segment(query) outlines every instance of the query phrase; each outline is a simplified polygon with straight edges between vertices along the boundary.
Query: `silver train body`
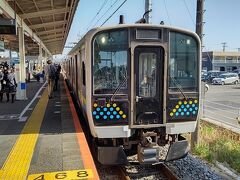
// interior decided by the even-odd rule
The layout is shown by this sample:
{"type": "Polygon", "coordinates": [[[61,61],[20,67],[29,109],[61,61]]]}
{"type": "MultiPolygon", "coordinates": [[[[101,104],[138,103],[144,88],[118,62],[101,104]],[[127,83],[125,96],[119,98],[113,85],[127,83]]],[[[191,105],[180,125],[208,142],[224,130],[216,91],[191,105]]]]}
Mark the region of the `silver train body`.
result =
{"type": "Polygon", "coordinates": [[[197,118],[199,112],[200,86],[200,69],[201,65],[200,61],[201,57],[200,52],[201,45],[198,36],[192,32],[176,28],[159,25],[139,24],[131,25],[118,25],[110,27],[103,27],[90,30],[69,53],[69,58],[63,62],[63,69],[80,107],[89,126],[94,142],[95,152],[98,159],[102,164],[124,164],[128,163],[127,156],[136,154],[138,163],[157,163],[161,161],[168,161],[184,157],[188,151],[188,142],[179,134],[192,132],[195,130],[197,118]]]}

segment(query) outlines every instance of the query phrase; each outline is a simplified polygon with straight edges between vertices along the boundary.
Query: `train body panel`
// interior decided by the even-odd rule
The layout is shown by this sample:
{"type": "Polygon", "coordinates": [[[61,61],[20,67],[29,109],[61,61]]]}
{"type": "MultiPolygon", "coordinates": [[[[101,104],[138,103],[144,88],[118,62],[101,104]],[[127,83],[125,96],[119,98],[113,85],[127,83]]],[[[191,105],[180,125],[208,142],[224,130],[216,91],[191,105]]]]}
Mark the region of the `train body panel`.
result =
{"type": "MultiPolygon", "coordinates": [[[[85,117],[89,125],[92,136],[96,139],[97,152],[99,161],[104,164],[121,164],[120,160],[115,158],[107,160],[100,157],[111,152],[122,154],[124,160],[124,151],[138,145],[137,150],[138,154],[143,154],[147,148],[152,148],[159,152],[158,147],[164,144],[171,144],[168,155],[167,160],[181,158],[186,151],[187,146],[185,141],[178,134],[195,131],[197,116],[199,112],[200,86],[200,66],[201,68],[200,42],[198,36],[194,33],[185,30],[159,25],[135,24],[133,25],[119,25],[112,27],[97,28],[89,31],[75,47],[69,52],[69,60],[65,61],[63,65],[68,80],[72,88],[85,117]],[[176,147],[180,146],[184,150],[177,156],[173,155],[176,147]]],[[[140,162],[148,162],[147,155],[138,155],[140,162]]],[[[157,155],[154,162],[158,160],[157,155]]]]}

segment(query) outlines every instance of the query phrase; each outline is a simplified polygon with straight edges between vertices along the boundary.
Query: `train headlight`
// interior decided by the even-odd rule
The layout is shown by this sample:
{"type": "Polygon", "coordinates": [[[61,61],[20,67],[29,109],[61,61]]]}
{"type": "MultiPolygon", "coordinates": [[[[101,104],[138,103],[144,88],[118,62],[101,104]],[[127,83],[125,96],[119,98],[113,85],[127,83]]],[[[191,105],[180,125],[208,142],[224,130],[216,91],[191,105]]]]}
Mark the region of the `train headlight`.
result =
{"type": "Polygon", "coordinates": [[[191,44],[191,40],[189,39],[187,39],[186,42],[186,44],[190,45],[191,44]]]}
{"type": "Polygon", "coordinates": [[[101,43],[104,44],[106,43],[106,37],[104,35],[101,39],[101,43]]]}

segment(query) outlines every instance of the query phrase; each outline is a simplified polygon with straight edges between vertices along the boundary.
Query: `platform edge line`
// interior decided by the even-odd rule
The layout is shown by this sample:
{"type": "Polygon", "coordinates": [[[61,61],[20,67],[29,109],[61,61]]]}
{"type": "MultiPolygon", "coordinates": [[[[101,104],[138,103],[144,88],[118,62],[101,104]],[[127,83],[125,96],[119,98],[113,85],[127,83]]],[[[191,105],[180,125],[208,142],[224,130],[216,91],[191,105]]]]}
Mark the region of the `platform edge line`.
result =
{"type": "Polygon", "coordinates": [[[83,160],[84,168],[89,169],[93,168],[94,178],[94,179],[99,180],[99,176],[94,162],[92,156],[90,152],[89,146],[88,146],[86,138],[81,126],[79,120],[77,113],[70,95],[70,93],[66,84],[65,79],[64,81],[64,85],[66,93],[69,103],[70,109],[71,111],[74,124],[77,137],[80,151],[81,152],[81,156],[83,160]]]}

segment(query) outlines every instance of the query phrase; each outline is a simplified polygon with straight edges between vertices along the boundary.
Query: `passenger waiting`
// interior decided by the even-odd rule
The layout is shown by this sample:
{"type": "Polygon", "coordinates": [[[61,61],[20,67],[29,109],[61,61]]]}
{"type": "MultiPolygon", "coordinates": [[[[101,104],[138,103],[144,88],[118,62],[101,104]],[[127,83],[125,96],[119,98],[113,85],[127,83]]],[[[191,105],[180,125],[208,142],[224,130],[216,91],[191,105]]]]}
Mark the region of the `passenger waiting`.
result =
{"type": "MultiPolygon", "coordinates": [[[[12,102],[13,104],[15,100],[16,89],[17,85],[15,77],[14,68],[11,68],[8,74],[8,80],[9,92],[7,93],[11,94],[12,102]]],[[[8,102],[9,100],[9,94],[8,96],[8,102]]]]}
{"type": "Polygon", "coordinates": [[[2,101],[3,94],[2,93],[2,88],[3,78],[4,74],[3,73],[3,68],[4,67],[0,66],[0,101],[2,101]]]}
{"type": "Polygon", "coordinates": [[[57,91],[58,87],[58,83],[60,76],[61,68],[60,63],[58,66],[57,64],[56,71],[56,75],[55,79],[54,90],[57,91]]]}
{"type": "Polygon", "coordinates": [[[48,60],[47,63],[49,65],[45,66],[45,75],[47,79],[48,85],[48,96],[50,100],[53,96],[52,95],[54,83],[56,74],[54,73],[56,73],[56,69],[55,68],[53,64],[52,66],[52,61],[50,60],[48,60]]]}
{"type": "Polygon", "coordinates": [[[8,66],[5,65],[7,64],[4,64],[3,69],[3,77],[1,83],[1,88],[0,97],[0,101],[4,100],[3,99],[3,94],[6,93],[7,99],[7,103],[9,100],[9,87],[8,72],[8,66]]]}

